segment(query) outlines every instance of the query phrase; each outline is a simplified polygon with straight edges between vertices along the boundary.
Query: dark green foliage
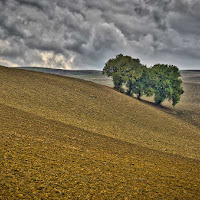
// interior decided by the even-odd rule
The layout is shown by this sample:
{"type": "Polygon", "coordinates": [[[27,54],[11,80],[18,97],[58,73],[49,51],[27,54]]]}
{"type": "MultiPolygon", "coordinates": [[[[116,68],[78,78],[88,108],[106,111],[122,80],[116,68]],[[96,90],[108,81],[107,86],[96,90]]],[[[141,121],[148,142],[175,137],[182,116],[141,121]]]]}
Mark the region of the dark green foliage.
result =
{"type": "Polygon", "coordinates": [[[120,72],[114,72],[112,78],[113,78],[114,88],[118,91],[122,91],[122,82],[123,84],[122,76],[120,72]]]}
{"type": "Polygon", "coordinates": [[[143,71],[145,67],[141,64],[139,59],[132,59],[128,68],[124,74],[123,77],[124,83],[126,84],[127,90],[127,94],[131,96],[134,94],[138,94],[136,95],[141,96],[140,94],[142,94],[142,88],[140,86],[140,80],[143,74],[143,71]]]}
{"type": "Polygon", "coordinates": [[[175,106],[180,100],[180,95],[184,92],[182,87],[181,86],[182,80],[179,79],[180,75],[181,76],[178,68],[177,67],[172,65],[156,64],[151,69],[151,74],[152,78],[153,88],[155,92],[155,98],[154,96],[155,102],[156,104],[160,105],[165,99],[168,100],[172,100],[172,105],[175,106]]]}
{"type": "Polygon", "coordinates": [[[141,66],[137,69],[137,75],[139,76],[136,76],[134,82],[132,82],[131,87],[128,89],[133,92],[132,93],[132,94],[136,94],[138,99],[140,99],[142,95],[151,96],[153,95],[153,90],[150,81],[150,75],[149,70],[146,66],[142,65],[139,65],[141,66]]]}
{"type": "Polygon", "coordinates": [[[112,77],[113,78],[114,88],[119,91],[123,91],[122,85],[126,85],[127,89],[126,93],[129,95],[137,94],[138,98],[144,93],[144,88],[141,84],[140,80],[143,75],[143,72],[146,68],[147,67],[141,64],[139,59],[134,59],[129,56],[124,56],[121,54],[112,59],[111,59],[106,63],[102,73],[112,77]]]}
{"type": "Polygon", "coordinates": [[[139,59],[134,59],[129,56],[124,56],[121,54],[112,59],[111,59],[106,63],[102,73],[113,78],[114,88],[118,91],[123,92],[123,86],[126,86],[126,94],[131,95],[135,94],[139,100],[143,95],[150,96],[154,96],[155,104],[159,105],[165,100],[171,100],[174,107],[180,100],[180,95],[184,92],[181,86],[182,81],[178,78],[181,76],[179,70],[176,66],[171,65],[157,64],[151,68],[147,68],[145,65],[141,64],[139,59]]]}
{"type": "Polygon", "coordinates": [[[117,56],[116,57],[115,59],[111,59],[106,63],[104,68],[103,70],[103,74],[107,74],[106,75],[113,78],[114,88],[119,91],[122,91],[123,77],[124,79],[123,74],[125,73],[129,66],[132,59],[132,58],[128,56],[124,56],[121,54],[117,56]]]}

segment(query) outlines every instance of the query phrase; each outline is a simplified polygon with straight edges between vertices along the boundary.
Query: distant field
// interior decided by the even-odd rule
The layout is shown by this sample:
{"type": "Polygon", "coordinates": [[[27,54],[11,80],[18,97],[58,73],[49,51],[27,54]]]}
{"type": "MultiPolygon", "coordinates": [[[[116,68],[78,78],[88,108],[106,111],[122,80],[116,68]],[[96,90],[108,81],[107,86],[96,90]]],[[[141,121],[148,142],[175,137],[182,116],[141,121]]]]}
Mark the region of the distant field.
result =
{"type": "Polygon", "coordinates": [[[183,81],[186,82],[193,82],[197,83],[196,82],[200,83],[200,70],[183,70],[185,71],[181,71],[183,81]]]}
{"type": "MultiPolygon", "coordinates": [[[[69,70],[55,69],[49,68],[31,67],[22,67],[19,69],[23,69],[33,71],[48,73],[55,74],[59,75],[72,77],[79,78],[86,80],[90,80],[95,82],[101,84],[109,86],[113,86],[112,81],[113,80],[105,75],[102,75],[102,71],[96,70],[69,70]]],[[[182,79],[185,82],[200,82],[200,70],[183,70],[181,71],[182,79]]]]}
{"type": "Polygon", "coordinates": [[[102,74],[102,71],[96,70],[70,70],[52,69],[48,68],[30,67],[23,67],[19,69],[23,69],[33,71],[48,73],[53,74],[64,76],[72,77],[77,78],[94,82],[100,84],[105,85],[111,87],[113,87],[112,79],[108,77],[107,76],[102,74]]]}

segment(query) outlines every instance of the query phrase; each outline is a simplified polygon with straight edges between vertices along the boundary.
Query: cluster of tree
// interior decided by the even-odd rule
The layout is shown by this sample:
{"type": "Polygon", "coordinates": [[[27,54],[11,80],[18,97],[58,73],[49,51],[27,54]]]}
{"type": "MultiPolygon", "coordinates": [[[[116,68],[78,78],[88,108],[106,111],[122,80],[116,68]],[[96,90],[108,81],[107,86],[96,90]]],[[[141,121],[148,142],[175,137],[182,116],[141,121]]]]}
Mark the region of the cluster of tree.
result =
{"type": "Polygon", "coordinates": [[[103,74],[105,74],[113,79],[114,87],[117,91],[124,92],[131,96],[134,94],[137,95],[138,100],[144,95],[149,97],[154,95],[155,104],[159,105],[166,99],[172,101],[172,105],[175,106],[180,100],[180,96],[184,93],[183,89],[181,85],[182,81],[179,77],[181,76],[179,70],[176,66],[170,65],[161,64],[157,64],[150,68],[147,68],[145,65],[141,64],[139,59],[135,59],[129,56],[124,56],[121,54],[116,56],[116,58],[109,60],[105,65],[103,70],[103,74]]]}

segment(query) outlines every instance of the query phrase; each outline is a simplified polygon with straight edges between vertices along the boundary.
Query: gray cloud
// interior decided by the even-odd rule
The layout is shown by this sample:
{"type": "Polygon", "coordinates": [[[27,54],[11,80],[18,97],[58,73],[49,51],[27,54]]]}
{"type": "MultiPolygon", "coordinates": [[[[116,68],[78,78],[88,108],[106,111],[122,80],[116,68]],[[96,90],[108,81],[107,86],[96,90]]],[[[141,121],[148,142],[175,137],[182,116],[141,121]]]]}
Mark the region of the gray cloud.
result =
{"type": "Polygon", "coordinates": [[[144,64],[151,65],[157,63],[165,63],[174,64],[183,69],[186,68],[200,68],[200,27],[199,23],[200,17],[200,4],[199,0],[134,0],[108,0],[106,1],[76,0],[0,0],[0,64],[16,65],[21,66],[38,66],[60,68],[87,69],[91,68],[100,69],[104,68],[104,63],[110,58],[120,53],[128,54],[134,57],[139,57],[144,64]]]}
{"type": "Polygon", "coordinates": [[[42,5],[42,1],[37,1],[39,2],[32,0],[14,0],[19,3],[18,4],[31,7],[32,8],[36,8],[40,10],[44,10],[44,6],[45,7],[43,3],[42,5]]]}

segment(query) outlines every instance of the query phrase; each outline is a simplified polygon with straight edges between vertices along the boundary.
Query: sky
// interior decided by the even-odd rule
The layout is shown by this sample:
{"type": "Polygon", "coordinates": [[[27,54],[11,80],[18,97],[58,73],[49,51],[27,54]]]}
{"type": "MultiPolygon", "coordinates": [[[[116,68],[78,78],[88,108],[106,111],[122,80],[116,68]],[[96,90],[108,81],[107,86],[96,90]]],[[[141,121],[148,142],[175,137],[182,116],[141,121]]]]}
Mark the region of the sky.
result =
{"type": "Polygon", "coordinates": [[[139,58],[141,62],[149,67],[157,63],[177,65],[180,69],[200,69],[200,0],[0,0],[0,64],[6,66],[31,66],[66,69],[97,69],[102,70],[107,61],[119,54],[128,55],[134,58],[139,58]]]}

